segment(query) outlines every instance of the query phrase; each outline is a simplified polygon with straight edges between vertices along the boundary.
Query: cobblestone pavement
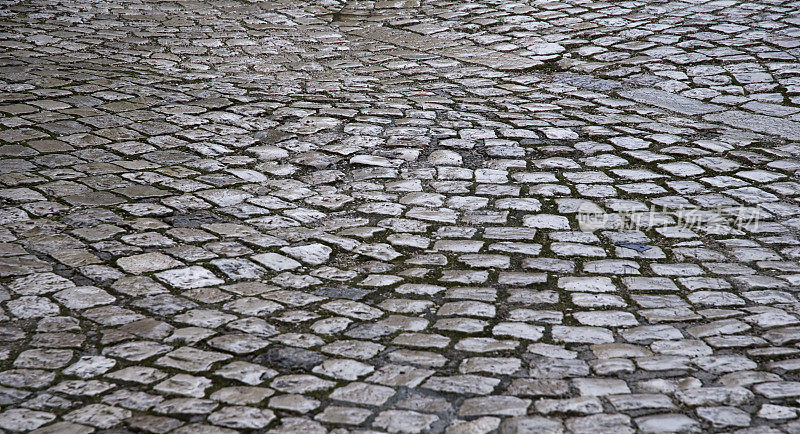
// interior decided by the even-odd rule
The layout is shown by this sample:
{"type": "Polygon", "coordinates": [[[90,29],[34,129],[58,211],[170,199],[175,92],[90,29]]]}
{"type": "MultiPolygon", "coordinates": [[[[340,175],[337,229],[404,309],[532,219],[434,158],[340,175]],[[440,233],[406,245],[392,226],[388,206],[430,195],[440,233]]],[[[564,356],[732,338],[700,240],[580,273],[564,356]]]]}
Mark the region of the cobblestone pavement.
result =
{"type": "Polygon", "coordinates": [[[0,0],[0,430],[46,433],[131,432],[175,433],[288,432],[586,433],[677,432],[800,433],[800,203],[800,1],[634,1],[440,0],[314,1],[0,0]]]}

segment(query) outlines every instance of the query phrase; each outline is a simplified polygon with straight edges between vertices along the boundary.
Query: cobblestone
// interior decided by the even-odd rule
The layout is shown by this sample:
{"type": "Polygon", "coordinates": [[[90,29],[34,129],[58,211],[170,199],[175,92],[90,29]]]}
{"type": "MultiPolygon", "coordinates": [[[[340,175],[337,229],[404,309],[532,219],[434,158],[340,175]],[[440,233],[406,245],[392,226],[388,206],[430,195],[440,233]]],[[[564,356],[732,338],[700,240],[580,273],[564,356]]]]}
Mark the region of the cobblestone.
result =
{"type": "Polygon", "coordinates": [[[0,0],[0,431],[47,433],[134,432],[170,433],[297,432],[576,433],[683,432],[790,433],[800,431],[800,310],[797,297],[800,280],[800,182],[800,3],[789,1],[624,2],[562,1],[302,1],[0,0]]]}

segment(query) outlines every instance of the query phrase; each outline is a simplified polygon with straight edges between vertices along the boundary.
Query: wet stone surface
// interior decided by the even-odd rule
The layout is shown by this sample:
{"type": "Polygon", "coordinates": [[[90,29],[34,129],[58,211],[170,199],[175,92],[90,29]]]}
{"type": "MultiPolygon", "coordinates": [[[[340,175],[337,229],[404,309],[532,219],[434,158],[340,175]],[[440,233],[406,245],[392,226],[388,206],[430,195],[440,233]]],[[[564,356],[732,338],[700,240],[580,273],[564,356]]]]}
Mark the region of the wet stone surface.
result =
{"type": "Polygon", "coordinates": [[[796,1],[626,2],[556,1],[300,1],[0,0],[0,432],[77,433],[387,432],[396,433],[800,432],[800,232],[800,5],[796,1]]]}

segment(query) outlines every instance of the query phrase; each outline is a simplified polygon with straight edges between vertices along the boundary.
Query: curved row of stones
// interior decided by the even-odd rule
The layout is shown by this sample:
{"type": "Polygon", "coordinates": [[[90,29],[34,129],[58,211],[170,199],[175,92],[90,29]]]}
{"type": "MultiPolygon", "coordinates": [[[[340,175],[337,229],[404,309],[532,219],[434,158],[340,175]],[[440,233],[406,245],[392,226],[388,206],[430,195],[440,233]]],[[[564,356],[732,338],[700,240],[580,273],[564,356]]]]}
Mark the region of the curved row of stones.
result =
{"type": "Polygon", "coordinates": [[[336,2],[0,0],[0,431],[47,433],[131,432],[178,433],[446,432],[451,433],[799,432],[800,310],[800,205],[800,145],[800,3],[787,1],[625,2],[487,0],[476,2],[393,0],[336,2]]]}

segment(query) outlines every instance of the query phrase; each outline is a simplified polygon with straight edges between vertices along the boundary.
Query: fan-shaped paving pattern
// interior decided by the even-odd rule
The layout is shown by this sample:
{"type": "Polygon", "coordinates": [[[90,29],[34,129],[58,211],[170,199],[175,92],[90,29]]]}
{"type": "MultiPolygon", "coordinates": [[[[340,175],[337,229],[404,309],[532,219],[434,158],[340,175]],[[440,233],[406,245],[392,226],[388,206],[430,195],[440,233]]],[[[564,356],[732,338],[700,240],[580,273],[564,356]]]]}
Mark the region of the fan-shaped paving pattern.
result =
{"type": "Polygon", "coordinates": [[[800,231],[800,160],[800,3],[787,1],[473,2],[400,0],[292,2],[287,1],[1,0],[0,16],[0,430],[44,433],[127,432],[391,432],[506,433],[701,432],[798,432],[800,231]]]}

